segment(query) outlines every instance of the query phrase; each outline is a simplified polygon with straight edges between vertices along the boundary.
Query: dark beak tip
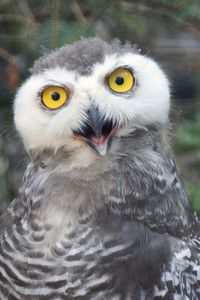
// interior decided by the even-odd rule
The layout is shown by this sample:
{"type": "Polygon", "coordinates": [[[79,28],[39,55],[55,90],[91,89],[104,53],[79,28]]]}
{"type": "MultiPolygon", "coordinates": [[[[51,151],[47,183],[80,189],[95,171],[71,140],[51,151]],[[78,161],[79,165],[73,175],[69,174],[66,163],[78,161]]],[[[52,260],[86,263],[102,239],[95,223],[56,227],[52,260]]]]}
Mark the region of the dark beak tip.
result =
{"type": "Polygon", "coordinates": [[[76,131],[75,135],[87,143],[94,152],[98,154],[105,155],[105,154],[109,149],[112,142],[112,137],[114,128],[116,127],[115,123],[112,120],[104,119],[100,113],[98,108],[92,104],[90,109],[88,110],[87,115],[87,119],[82,126],[78,131],[76,131]]]}

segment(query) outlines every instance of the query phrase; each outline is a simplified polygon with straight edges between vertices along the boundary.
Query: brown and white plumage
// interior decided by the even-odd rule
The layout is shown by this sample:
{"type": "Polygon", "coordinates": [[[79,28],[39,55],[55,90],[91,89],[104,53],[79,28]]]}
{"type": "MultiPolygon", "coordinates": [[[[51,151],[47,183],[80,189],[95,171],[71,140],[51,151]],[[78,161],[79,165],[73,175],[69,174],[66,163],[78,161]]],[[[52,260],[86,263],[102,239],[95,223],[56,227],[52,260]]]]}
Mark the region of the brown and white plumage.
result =
{"type": "Polygon", "coordinates": [[[141,55],[129,44],[122,46],[117,40],[109,44],[98,39],[83,39],[71,45],[66,46],[39,59],[33,68],[33,74],[19,90],[15,100],[15,122],[31,159],[18,195],[0,219],[0,299],[60,299],[95,300],[110,299],[114,300],[145,299],[190,299],[195,300],[200,298],[199,223],[188,199],[183,186],[178,176],[169,148],[167,134],[169,102],[168,81],[158,65],[150,59],[141,55]],[[57,110],[49,110],[41,104],[42,91],[49,85],[65,87],[69,93],[68,103],[57,110]],[[120,67],[130,68],[135,80],[134,86],[126,92],[116,93],[109,89],[108,83],[110,74],[120,67]]]}

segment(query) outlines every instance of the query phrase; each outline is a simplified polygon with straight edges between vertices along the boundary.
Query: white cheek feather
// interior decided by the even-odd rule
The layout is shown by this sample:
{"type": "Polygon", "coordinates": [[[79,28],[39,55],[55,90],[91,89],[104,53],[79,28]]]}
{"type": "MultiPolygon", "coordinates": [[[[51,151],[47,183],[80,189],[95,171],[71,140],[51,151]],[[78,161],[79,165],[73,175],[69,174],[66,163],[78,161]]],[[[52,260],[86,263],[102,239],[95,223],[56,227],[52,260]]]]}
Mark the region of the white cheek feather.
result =
{"type": "MultiPolygon", "coordinates": [[[[23,139],[26,148],[28,149],[52,147],[56,149],[66,144],[72,134],[72,130],[80,127],[80,125],[84,118],[83,112],[85,105],[84,103],[80,101],[79,96],[74,88],[73,97],[69,98],[69,103],[64,107],[57,111],[51,112],[42,108],[40,102],[38,95],[38,93],[45,85],[50,84],[57,85],[68,84],[73,90],[74,74],[61,69],[57,69],[55,70],[49,70],[40,75],[33,75],[25,82],[19,90],[15,98],[14,109],[14,118],[16,127],[23,139]],[[78,100],[79,105],[76,104],[78,100]]],[[[75,142],[73,146],[81,144],[75,142]]]]}
{"type": "Polygon", "coordinates": [[[72,131],[79,129],[86,117],[86,112],[92,101],[98,108],[102,115],[108,119],[112,119],[120,125],[128,124],[121,130],[122,134],[127,134],[131,129],[135,125],[143,126],[154,123],[165,123],[168,119],[168,115],[170,103],[169,83],[163,72],[157,64],[152,60],[139,54],[128,53],[121,56],[114,55],[106,56],[104,62],[95,64],[91,75],[87,76],[78,75],[75,71],[68,71],[59,67],[54,69],[46,70],[41,74],[31,76],[22,86],[17,93],[14,106],[15,120],[16,126],[22,137],[27,148],[34,148],[43,149],[49,147],[56,149],[64,145],[71,147],[80,147],[80,143],[71,139],[72,131]],[[71,95],[67,105],[56,111],[50,112],[42,108],[40,102],[38,95],[39,91],[47,84],[58,85],[65,85],[70,89],[71,95]],[[122,66],[127,66],[132,69],[136,80],[135,86],[132,91],[122,94],[116,94],[110,90],[106,81],[106,77],[115,69],[122,66]]]}
{"type": "Polygon", "coordinates": [[[165,75],[158,65],[152,60],[144,56],[136,54],[128,53],[117,59],[115,55],[107,57],[102,66],[96,65],[91,81],[92,82],[91,86],[95,87],[93,91],[94,96],[92,96],[102,112],[107,118],[111,118],[122,124],[132,121],[138,125],[145,125],[155,123],[164,123],[168,120],[168,116],[170,101],[169,83],[165,75]],[[105,76],[114,69],[121,66],[128,66],[133,69],[133,71],[136,81],[135,87],[134,87],[132,92],[123,94],[116,94],[109,90],[108,85],[106,88],[105,76]]]}
{"type": "Polygon", "coordinates": [[[131,114],[134,114],[137,121],[142,125],[155,122],[164,123],[168,120],[168,116],[170,104],[170,97],[169,84],[168,80],[158,64],[149,58],[139,55],[127,54],[124,58],[128,65],[132,66],[133,70],[135,71],[136,81],[136,86],[135,93],[130,101],[133,103],[129,106],[127,103],[127,109],[130,111],[126,113],[129,114],[131,119],[131,114]]]}
{"type": "Polygon", "coordinates": [[[47,137],[44,133],[48,124],[50,120],[50,116],[42,111],[39,106],[39,102],[37,98],[37,94],[41,87],[46,84],[45,80],[39,76],[33,76],[25,82],[19,90],[15,98],[14,109],[14,116],[15,124],[17,129],[20,133],[23,139],[26,147],[31,148],[36,146],[40,144],[40,140],[44,140],[48,144],[49,142],[47,137]]]}

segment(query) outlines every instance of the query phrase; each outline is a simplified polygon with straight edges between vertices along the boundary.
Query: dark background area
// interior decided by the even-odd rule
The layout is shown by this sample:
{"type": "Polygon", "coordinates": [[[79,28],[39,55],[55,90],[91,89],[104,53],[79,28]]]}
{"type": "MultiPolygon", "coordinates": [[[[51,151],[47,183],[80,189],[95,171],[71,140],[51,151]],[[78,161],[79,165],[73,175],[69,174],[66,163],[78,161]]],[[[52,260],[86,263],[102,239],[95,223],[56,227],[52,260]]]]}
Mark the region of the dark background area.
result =
{"type": "Polygon", "coordinates": [[[0,211],[4,210],[7,205],[14,197],[20,184],[26,163],[27,157],[20,140],[14,128],[12,108],[14,95],[21,82],[29,75],[28,71],[34,60],[40,56],[44,51],[53,49],[74,41],[82,37],[99,36],[107,40],[117,37],[124,41],[128,40],[137,44],[143,54],[149,55],[161,64],[171,82],[172,105],[170,118],[172,122],[171,133],[171,143],[176,156],[178,167],[194,205],[200,216],[200,4],[199,0],[193,1],[185,0],[163,1],[99,0],[37,0],[0,0],[0,211]]]}

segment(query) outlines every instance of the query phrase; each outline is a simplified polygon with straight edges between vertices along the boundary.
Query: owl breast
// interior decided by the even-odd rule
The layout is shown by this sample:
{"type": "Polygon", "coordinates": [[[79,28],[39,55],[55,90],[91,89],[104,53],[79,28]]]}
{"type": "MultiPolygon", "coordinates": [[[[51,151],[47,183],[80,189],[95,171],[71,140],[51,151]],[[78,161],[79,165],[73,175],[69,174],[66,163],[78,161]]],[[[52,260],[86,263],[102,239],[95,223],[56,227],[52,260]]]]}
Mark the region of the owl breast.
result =
{"type": "MultiPolygon", "coordinates": [[[[133,300],[153,299],[155,285],[161,293],[166,294],[167,289],[166,284],[161,282],[162,275],[171,258],[171,251],[174,240],[166,231],[163,209],[167,208],[161,198],[169,194],[166,182],[168,173],[160,155],[153,150],[150,142],[147,149],[138,148],[143,141],[139,140],[131,147],[127,140],[123,140],[123,146],[126,145],[126,152],[122,156],[119,148],[103,158],[96,158],[95,163],[80,169],[78,164],[74,165],[74,159],[62,151],[55,153],[43,153],[42,157],[34,160],[28,167],[23,185],[19,192],[18,198],[9,206],[8,215],[2,222],[3,226],[0,242],[0,290],[2,299],[56,299],[101,300],[106,299],[133,300]]],[[[173,216],[176,212],[175,208],[166,214],[176,220],[173,216]]],[[[171,205],[166,209],[172,209],[171,205]]]]}
{"type": "Polygon", "coordinates": [[[4,233],[0,243],[1,257],[1,280],[0,285],[3,297],[0,299],[91,299],[135,299],[141,299],[142,292],[150,296],[153,291],[148,287],[152,286],[152,278],[149,278],[149,274],[143,274],[142,270],[148,266],[150,272],[155,272],[154,281],[157,281],[159,270],[169,254],[166,245],[166,239],[162,239],[157,243],[156,248],[153,244],[160,239],[160,235],[153,234],[142,226],[129,219],[123,220],[119,217],[114,216],[109,210],[101,209],[95,217],[91,216],[81,220],[77,224],[74,228],[63,233],[62,238],[60,234],[56,242],[50,244],[47,252],[47,239],[48,233],[52,230],[51,226],[41,226],[33,219],[23,219],[4,233]],[[155,266],[155,252],[152,258],[150,250],[152,246],[157,253],[158,257],[155,266]],[[112,221],[108,221],[107,214],[110,214],[112,221]],[[140,286],[140,279],[144,287],[143,290],[140,286]],[[130,227],[132,231],[137,234],[130,234],[130,227]],[[143,245],[146,243],[146,251],[143,245]],[[150,252],[148,256],[146,252],[150,252]],[[104,223],[102,227],[102,220],[104,223]]]}

